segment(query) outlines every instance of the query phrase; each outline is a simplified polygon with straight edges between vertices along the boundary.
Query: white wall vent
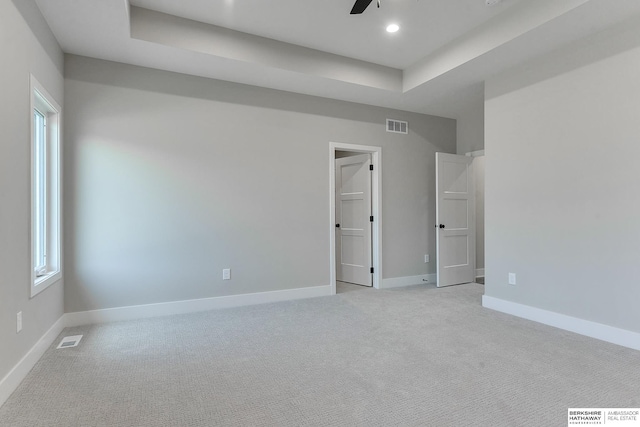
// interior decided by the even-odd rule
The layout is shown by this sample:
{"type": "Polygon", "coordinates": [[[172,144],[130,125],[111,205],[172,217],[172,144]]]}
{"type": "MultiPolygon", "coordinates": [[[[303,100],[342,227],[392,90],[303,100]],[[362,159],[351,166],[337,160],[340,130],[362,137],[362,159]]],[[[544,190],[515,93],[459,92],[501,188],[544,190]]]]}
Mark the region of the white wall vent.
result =
{"type": "Polygon", "coordinates": [[[387,123],[386,128],[387,132],[400,133],[404,134],[408,134],[408,122],[391,119],[387,119],[387,123]]]}
{"type": "Polygon", "coordinates": [[[72,336],[64,337],[60,343],[57,347],[57,349],[67,348],[74,347],[78,346],[79,343],[83,336],[84,335],[75,335],[77,336],[72,336]]]}

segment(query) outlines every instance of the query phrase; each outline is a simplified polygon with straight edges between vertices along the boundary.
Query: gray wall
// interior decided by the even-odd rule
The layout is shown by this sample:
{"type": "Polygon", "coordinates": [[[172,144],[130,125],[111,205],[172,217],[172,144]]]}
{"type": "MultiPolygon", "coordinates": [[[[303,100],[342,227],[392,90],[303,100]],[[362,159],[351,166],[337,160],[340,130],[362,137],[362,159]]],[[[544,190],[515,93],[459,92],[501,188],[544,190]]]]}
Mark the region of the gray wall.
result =
{"type": "Polygon", "coordinates": [[[484,149],[484,95],[477,98],[470,99],[457,118],[457,154],[463,154],[484,149]]]}
{"type": "Polygon", "coordinates": [[[0,380],[4,377],[63,313],[63,284],[58,282],[30,300],[30,170],[30,94],[29,77],[31,73],[41,82],[61,106],[63,101],[62,53],[34,3],[29,0],[22,0],[14,2],[0,1],[0,51],[3,57],[0,69],[0,92],[3,98],[0,107],[0,230],[0,324],[0,380]],[[16,335],[16,315],[18,311],[23,311],[23,331],[16,335]]]}
{"type": "Polygon", "coordinates": [[[640,333],[640,284],[640,199],[638,195],[640,147],[640,121],[638,115],[640,104],[640,32],[638,20],[610,30],[487,81],[486,86],[486,295],[640,333]],[[508,272],[517,273],[517,286],[508,286],[508,272]]]}
{"type": "MultiPolygon", "coordinates": [[[[484,150],[484,94],[483,96],[470,98],[467,104],[462,110],[456,121],[457,131],[457,154],[463,155],[470,152],[484,150]]],[[[476,182],[476,268],[481,269],[485,267],[484,239],[484,157],[479,157],[474,159],[474,171],[476,182]]]]}
{"type": "Polygon", "coordinates": [[[217,81],[74,56],[66,56],[65,221],[66,311],[73,311],[323,285],[329,285],[329,141],[381,146],[383,186],[383,278],[434,273],[434,263],[424,264],[424,253],[435,254],[434,152],[456,152],[455,120],[397,111],[217,81]],[[384,132],[386,117],[409,121],[411,131],[408,136],[384,132]],[[232,281],[221,281],[224,267],[232,268],[232,281]]]}

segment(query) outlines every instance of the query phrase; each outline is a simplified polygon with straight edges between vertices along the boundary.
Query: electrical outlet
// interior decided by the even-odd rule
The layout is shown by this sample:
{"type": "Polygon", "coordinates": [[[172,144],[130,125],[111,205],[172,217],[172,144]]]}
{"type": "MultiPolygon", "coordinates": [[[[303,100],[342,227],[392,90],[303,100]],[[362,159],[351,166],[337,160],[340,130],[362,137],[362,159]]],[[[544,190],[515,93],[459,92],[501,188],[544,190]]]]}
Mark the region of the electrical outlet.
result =
{"type": "Polygon", "coordinates": [[[508,276],[508,281],[509,285],[516,285],[516,274],[514,273],[509,273],[508,276]]]}
{"type": "Polygon", "coordinates": [[[21,311],[17,313],[17,333],[21,332],[21,331],[23,327],[22,317],[22,313],[21,311]]]}
{"type": "Polygon", "coordinates": [[[429,254],[425,254],[424,257],[424,261],[425,263],[429,263],[430,261],[430,256],[429,254]]]}
{"type": "Polygon", "coordinates": [[[223,280],[230,280],[231,278],[231,270],[227,268],[228,269],[223,269],[223,280]]]}

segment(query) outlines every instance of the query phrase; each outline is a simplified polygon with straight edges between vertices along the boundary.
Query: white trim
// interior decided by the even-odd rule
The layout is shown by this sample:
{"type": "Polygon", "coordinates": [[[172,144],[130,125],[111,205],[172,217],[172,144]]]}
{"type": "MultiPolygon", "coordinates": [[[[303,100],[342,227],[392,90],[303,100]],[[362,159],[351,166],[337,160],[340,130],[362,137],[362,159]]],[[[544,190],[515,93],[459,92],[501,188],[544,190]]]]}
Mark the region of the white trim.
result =
{"type": "Polygon", "coordinates": [[[477,268],[476,271],[476,278],[485,277],[485,269],[483,268],[477,268]]]}
{"type": "Polygon", "coordinates": [[[626,347],[640,351],[640,333],[622,329],[598,323],[561,314],[529,306],[484,295],[482,299],[482,303],[483,307],[491,309],[565,330],[586,336],[626,347]]]}
{"type": "Polygon", "coordinates": [[[30,252],[31,280],[29,285],[31,298],[61,280],[63,275],[62,267],[63,263],[62,244],[62,125],[62,108],[57,102],[32,74],[30,76],[30,111],[29,115],[30,129],[30,218],[29,239],[31,243],[30,252]],[[49,149],[47,163],[48,174],[47,179],[47,204],[47,241],[47,266],[48,274],[41,278],[37,278],[34,263],[35,233],[35,189],[33,183],[35,166],[33,110],[37,107],[42,110],[41,113],[47,115],[47,136],[46,141],[49,149]]]}
{"type": "Polygon", "coordinates": [[[331,295],[331,286],[325,285],[312,287],[264,292],[216,297],[142,305],[78,312],[67,313],[65,317],[66,321],[65,326],[69,327],[85,325],[156,317],[204,311],[216,309],[244,306],[331,295]]]}
{"type": "Polygon", "coordinates": [[[336,142],[329,142],[330,157],[329,155],[330,200],[329,234],[330,238],[330,278],[331,294],[336,295],[335,236],[335,191],[336,187],[335,178],[335,151],[339,150],[371,154],[374,169],[372,173],[372,214],[374,217],[374,225],[372,235],[372,258],[374,271],[373,276],[373,287],[380,290],[382,286],[382,194],[381,147],[342,143],[336,142]]]}
{"type": "Polygon", "coordinates": [[[382,289],[388,289],[408,286],[424,284],[436,284],[436,279],[437,275],[435,273],[431,274],[427,274],[415,276],[411,276],[391,278],[387,278],[382,280],[382,289]]]}
{"type": "Polygon", "coordinates": [[[55,323],[0,382],[0,406],[2,406],[48,349],[65,327],[65,315],[62,315],[55,323]]]}

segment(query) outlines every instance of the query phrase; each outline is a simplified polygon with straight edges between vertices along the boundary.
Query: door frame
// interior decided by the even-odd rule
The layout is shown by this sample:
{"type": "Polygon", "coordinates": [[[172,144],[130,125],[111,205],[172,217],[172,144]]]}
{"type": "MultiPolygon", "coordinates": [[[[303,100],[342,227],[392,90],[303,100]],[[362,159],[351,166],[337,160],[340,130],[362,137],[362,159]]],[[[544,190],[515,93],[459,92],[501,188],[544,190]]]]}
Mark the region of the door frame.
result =
{"type": "Polygon", "coordinates": [[[380,289],[382,282],[382,253],[381,249],[382,245],[382,196],[381,191],[382,187],[381,172],[381,147],[335,142],[329,142],[329,148],[330,208],[329,225],[330,247],[330,277],[331,295],[336,295],[336,251],[335,247],[336,243],[335,234],[335,211],[336,207],[335,200],[336,185],[335,178],[335,151],[345,151],[356,152],[366,154],[371,154],[371,161],[374,168],[372,172],[372,184],[371,188],[372,212],[374,219],[372,230],[372,262],[374,270],[373,277],[373,288],[380,289]]]}
{"type": "MultiPolygon", "coordinates": [[[[485,274],[486,260],[482,268],[478,268],[477,259],[478,255],[478,251],[476,250],[476,261],[475,278],[485,278],[485,274]]],[[[472,157],[474,162],[476,158],[485,157],[485,149],[480,149],[482,150],[478,150],[465,153],[465,156],[472,157]]],[[[476,209],[476,228],[475,232],[476,236],[476,249],[477,249],[478,239],[478,228],[477,226],[478,210],[476,209]]],[[[477,190],[477,179],[476,181],[476,208],[477,208],[478,193],[477,190]]],[[[477,178],[476,173],[476,168],[474,165],[474,177],[477,178]]],[[[483,237],[484,235],[485,223],[482,224],[483,230],[483,237]]],[[[482,246],[484,247],[484,243],[485,239],[483,238],[482,246]]],[[[486,169],[484,174],[486,175],[486,169]]],[[[487,167],[485,163],[485,168],[487,167]]],[[[484,216],[484,210],[483,213],[484,216]]]]}

